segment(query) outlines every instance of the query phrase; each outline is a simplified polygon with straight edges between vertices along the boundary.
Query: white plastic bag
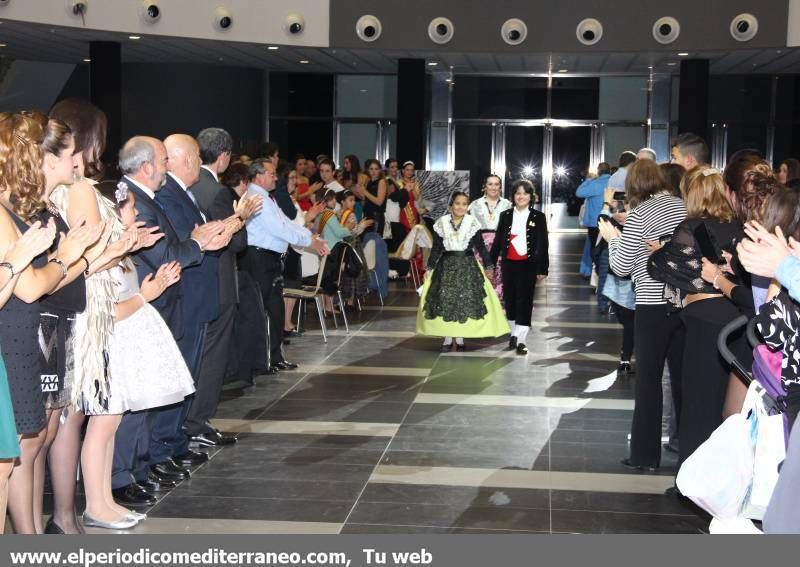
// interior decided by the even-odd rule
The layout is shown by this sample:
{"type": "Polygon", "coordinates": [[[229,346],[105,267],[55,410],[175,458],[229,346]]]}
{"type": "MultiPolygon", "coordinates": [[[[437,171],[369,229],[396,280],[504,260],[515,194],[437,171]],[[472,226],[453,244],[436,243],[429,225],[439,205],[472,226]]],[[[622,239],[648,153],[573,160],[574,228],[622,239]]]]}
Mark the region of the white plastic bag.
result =
{"type": "Polygon", "coordinates": [[[690,499],[713,516],[720,518],[729,518],[738,516],[751,484],[754,463],[753,448],[750,436],[750,424],[743,414],[734,414],[727,419],[681,466],[676,479],[676,484],[681,493],[690,499]]]}
{"type": "Polygon", "coordinates": [[[780,463],[786,458],[786,452],[784,438],[784,421],[782,415],[767,415],[765,411],[758,411],[757,416],[756,431],[750,434],[755,437],[754,467],[752,484],[741,515],[746,518],[762,520],[778,480],[780,463]]]}

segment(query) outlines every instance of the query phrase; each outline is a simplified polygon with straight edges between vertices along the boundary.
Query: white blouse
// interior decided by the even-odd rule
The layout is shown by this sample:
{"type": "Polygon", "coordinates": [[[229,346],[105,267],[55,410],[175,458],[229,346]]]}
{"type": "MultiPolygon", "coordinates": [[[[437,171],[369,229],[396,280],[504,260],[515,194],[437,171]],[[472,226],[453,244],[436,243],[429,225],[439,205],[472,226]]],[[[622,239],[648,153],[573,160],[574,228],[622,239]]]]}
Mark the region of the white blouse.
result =
{"type": "Polygon", "coordinates": [[[496,231],[497,229],[500,214],[504,211],[511,208],[512,204],[510,200],[500,197],[493,207],[491,206],[485,196],[483,196],[473,201],[469,206],[468,212],[479,221],[482,230],[489,230],[496,231]]]}
{"type": "Polygon", "coordinates": [[[465,251],[468,247],[470,242],[475,235],[481,228],[480,223],[473,217],[469,215],[464,216],[457,230],[453,226],[451,214],[446,214],[438,219],[434,224],[434,231],[442,238],[445,251],[465,251]]]}
{"type": "Polygon", "coordinates": [[[510,233],[512,237],[511,243],[517,253],[521,256],[527,255],[527,223],[530,213],[530,212],[527,208],[520,212],[516,207],[513,212],[512,224],[510,233]]]}

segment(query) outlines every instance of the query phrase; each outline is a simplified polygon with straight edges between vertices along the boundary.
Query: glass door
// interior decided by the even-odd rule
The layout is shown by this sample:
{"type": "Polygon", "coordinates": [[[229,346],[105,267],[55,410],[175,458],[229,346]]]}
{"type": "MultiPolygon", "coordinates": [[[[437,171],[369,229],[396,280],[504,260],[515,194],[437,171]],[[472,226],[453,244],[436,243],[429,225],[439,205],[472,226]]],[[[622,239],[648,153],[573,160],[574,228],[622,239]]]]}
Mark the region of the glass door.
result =
{"type": "Polygon", "coordinates": [[[545,195],[545,211],[548,215],[548,225],[550,230],[580,230],[578,216],[582,201],[576,197],[576,190],[585,179],[589,170],[593,153],[593,134],[594,126],[553,126],[552,131],[552,161],[545,173],[551,176],[549,195],[545,195]]]}
{"type": "Polygon", "coordinates": [[[527,126],[523,125],[504,125],[505,139],[503,164],[496,167],[498,174],[503,168],[504,188],[505,197],[512,199],[511,186],[515,180],[526,179],[532,182],[537,195],[537,208],[541,208],[543,201],[543,172],[545,168],[545,140],[546,128],[542,125],[527,126]]]}
{"type": "Polygon", "coordinates": [[[495,137],[494,131],[495,125],[488,123],[457,123],[454,128],[454,170],[459,171],[470,171],[470,200],[480,197],[483,182],[488,175],[493,172],[492,165],[493,148],[495,137]]]}

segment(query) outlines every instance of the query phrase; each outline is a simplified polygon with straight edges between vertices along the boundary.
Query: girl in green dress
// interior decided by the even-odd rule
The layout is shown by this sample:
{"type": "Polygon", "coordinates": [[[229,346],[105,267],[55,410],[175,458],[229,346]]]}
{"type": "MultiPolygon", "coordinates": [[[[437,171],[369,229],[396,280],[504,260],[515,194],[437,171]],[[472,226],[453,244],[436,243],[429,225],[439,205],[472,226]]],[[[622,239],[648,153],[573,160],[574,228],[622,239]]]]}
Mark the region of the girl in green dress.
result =
{"type": "Polygon", "coordinates": [[[434,223],[432,251],[428,263],[417,320],[417,332],[421,334],[444,337],[443,352],[451,351],[454,337],[457,351],[464,351],[464,338],[496,337],[508,334],[510,330],[502,307],[496,294],[474,254],[478,253],[486,270],[493,271],[489,254],[480,233],[481,223],[472,216],[467,214],[469,199],[465,192],[457,191],[452,194],[449,202],[450,213],[441,217],[434,223]]]}

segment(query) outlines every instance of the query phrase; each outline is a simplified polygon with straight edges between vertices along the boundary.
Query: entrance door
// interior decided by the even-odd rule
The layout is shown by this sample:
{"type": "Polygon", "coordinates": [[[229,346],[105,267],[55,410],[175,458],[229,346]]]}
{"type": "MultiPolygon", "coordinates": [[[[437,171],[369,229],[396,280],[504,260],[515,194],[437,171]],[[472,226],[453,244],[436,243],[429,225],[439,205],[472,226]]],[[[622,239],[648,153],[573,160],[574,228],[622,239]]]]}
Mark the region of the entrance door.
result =
{"type": "Polygon", "coordinates": [[[576,196],[577,188],[587,176],[592,157],[592,137],[594,126],[554,126],[552,130],[552,160],[549,170],[544,173],[550,173],[549,195],[545,195],[546,212],[548,216],[548,225],[551,230],[580,229],[578,218],[581,202],[576,196]]]}

